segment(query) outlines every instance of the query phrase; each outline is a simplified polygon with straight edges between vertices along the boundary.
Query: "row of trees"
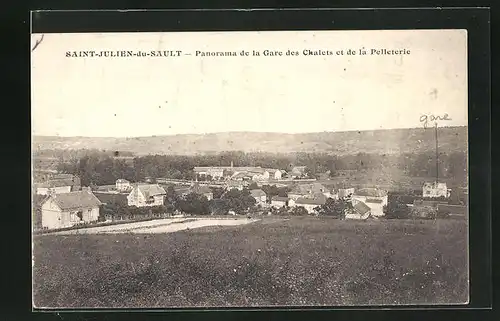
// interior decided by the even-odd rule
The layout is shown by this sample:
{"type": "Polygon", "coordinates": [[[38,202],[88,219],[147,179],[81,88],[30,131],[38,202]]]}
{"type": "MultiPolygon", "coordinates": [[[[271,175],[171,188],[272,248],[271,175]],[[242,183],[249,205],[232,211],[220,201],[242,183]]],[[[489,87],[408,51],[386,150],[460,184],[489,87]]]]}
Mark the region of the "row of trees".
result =
{"type": "MultiPolygon", "coordinates": [[[[141,181],[148,177],[163,177],[175,179],[195,179],[195,174],[192,169],[196,166],[227,166],[232,159],[234,166],[257,166],[289,170],[295,165],[301,165],[306,166],[308,175],[315,176],[329,171],[331,176],[336,176],[340,170],[364,170],[388,168],[399,168],[410,176],[421,177],[434,177],[436,173],[436,161],[434,153],[429,153],[394,155],[384,155],[360,153],[355,155],[335,156],[323,153],[298,153],[294,155],[250,153],[224,153],[220,155],[202,155],[190,156],[168,155],[152,155],[136,157],[131,162],[121,158],[112,157],[106,154],[88,155],[59,162],[57,169],[62,172],[75,174],[81,177],[83,185],[95,184],[100,185],[112,184],[119,178],[123,178],[133,181],[141,181]]],[[[467,154],[460,152],[455,152],[448,155],[444,154],[439,156],[439,177],[451,177],[465,181],[467,176],[467,154]]]]}

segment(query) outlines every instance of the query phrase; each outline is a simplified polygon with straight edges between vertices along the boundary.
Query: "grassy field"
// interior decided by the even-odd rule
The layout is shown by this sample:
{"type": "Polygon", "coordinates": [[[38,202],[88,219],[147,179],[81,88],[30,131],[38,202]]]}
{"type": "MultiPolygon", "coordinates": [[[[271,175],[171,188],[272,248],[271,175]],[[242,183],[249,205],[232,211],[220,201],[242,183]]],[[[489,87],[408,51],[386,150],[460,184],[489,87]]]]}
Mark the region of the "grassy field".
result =
{"type": "Polygon", "coordinates": [[[468,297],[466,241],[467,226],[465,220],[411,221],[370,221],[360,222],[308,217],[284,220],[270,217],[255,223],[234,227],[210,227],[166,234],[144,235],[136,234],[60,236],[48,235],[35,236],[34,299],[36,307],[144,307],[221,306],[333,305],[464,303],[468,297]]]}

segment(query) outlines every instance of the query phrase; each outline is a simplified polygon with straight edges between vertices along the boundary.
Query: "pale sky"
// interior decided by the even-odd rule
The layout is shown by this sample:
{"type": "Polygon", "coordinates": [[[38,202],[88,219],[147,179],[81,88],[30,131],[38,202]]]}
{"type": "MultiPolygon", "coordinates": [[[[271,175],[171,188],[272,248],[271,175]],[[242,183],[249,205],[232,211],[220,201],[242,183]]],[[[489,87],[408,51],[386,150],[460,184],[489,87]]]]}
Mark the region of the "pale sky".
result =
{"type": "MultiPolygon", "coordinates": [[[[235,131],[277,132],[293,133],[419,127],[421,114],[442,115],[446,112],[452,120],[439,125],[467,125],[467,39],[465,30],[407,30],[400,31],[199,32],[165,33],[45,34],[43,40],[32,53],[32,131],[33,135],[70,136],[123,137],[235,131]],[[118,57],[70,58],[65,56],[66,51],[141,50],[183,50],[181,57],[118,57]],[[250,51],[249,57],[195,57],[195,51],[250,51]],[[300,56],[283,56],[279,57],[251,56],[252,50],[299,51],[300,56]],[[410,55],[369,55],[371,49],[410,49],[410,55]],[[302,56],[303,50],[344,50],[344,55],[314,56],[302,56]],[[346,49],[356,49],[356,56],[345,55],[346,49]],[[367,55],[361,56],[358,49],[367,48],[367,55]]],[[[34,34],[31,39],[33,43],[42,35],[34,34]]]]}

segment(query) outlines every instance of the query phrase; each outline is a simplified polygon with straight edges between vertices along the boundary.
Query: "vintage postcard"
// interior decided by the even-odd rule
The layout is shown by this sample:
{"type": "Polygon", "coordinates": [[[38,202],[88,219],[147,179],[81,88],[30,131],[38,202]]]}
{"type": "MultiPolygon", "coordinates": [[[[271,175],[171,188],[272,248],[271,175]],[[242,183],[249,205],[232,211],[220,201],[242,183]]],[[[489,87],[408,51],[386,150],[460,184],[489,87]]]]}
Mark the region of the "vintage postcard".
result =
{"type": "Polygon", "coordinates": [[[458,30],[420,30],[104,33],[32,34],[31,62],[33,210],[33,304],[35,308],[139,308],[448,305],[469,302],[468,225],[468,156],[467,31],[458,30]]]}

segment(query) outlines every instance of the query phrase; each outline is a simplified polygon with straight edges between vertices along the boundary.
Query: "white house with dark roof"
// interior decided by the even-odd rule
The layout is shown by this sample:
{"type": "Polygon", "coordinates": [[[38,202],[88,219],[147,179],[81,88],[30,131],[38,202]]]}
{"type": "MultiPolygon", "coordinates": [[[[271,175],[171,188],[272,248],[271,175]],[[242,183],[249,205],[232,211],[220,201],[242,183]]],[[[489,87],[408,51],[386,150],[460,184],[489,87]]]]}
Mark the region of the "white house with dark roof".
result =
{"type": "Polygon", "coordinates": [[[267,197],[266,193],[263,190],[259,189],[254,189],[250,191],[251,196],[256,200],[256,205],[260,205],[262,206],[266,205],[267,197]]]}
{"type": "Polygon", "coordinates": [[[311,214],[315,212],[315,208],[319,207],[325,204],[326,202],[326,197],[322,196],[324,197],[308,198],[299,198],[293,202],[293,206],[298,207],[304,207],[307,211],[310,215],[311,214]]]}
{"type": "Polygon", "coordinates": [[[129,206],[145,207],[150,206],[157,206],[164,205],[164,200],[166,195],[166,191],[162,187],[157,184],[136,184],[133,188],[127,197],[128,205],[129,206]]]}
{"type": "Polygon", "coordinates": [[[99,208],[101,203],[97,197],[89,190],[83,190],[85,191],[80,191],[56,194],[52,194],[45,198],[41,204],[41,222],[42,228],[54,229],[59,228],[70,227],[80,223],[96,222],[99,217],[99,208]]]}
{"type": "Polygon", "coordinates": [[[357,202],[362,202],[369,207],[371,211],[371,215],[376,216],[384,216],[383,207],[387,205],[388,201],[388,195],[386,191],[375,188],[363,188],[354,192],[352,196],[353,206],[357,202]]]}
{"type": "Polygon", "coordinates": [[[271,206],[277,208],[285,207],[288,206],[288,201],[289,201],[288,197],[285,197],[275,196],[271,198],[271,206]]]}
{"type": "Polygon", "coordinates": [[[116,179],[115,186],[116,190],[120,192],[127,192],[131,190],[132,188],[132,186],[128,180],[124,179],[118,179],[117,181],[116,179]]]}
{"type": "Polygon", "coordinates": [[[451,190],[447,188],[447,183],[443,183],[435,182],[431,183],[428,182],[423,184],[422,191],[422,196],[428,198],[437,198],[442,197],[449,198],[451,194],[451,190]]]}
{"type": "Polygon", "coordinates": [[[332,197],[332,193],[328,188],[323,185],[319,183],[312,183],[308,184],[300,184],[292,187],[292,190],[287,194],[290,199],[296,200],[300,198],[316,198],[318,194],[321,194],[328,198],[328,197],[332,197]]]}

